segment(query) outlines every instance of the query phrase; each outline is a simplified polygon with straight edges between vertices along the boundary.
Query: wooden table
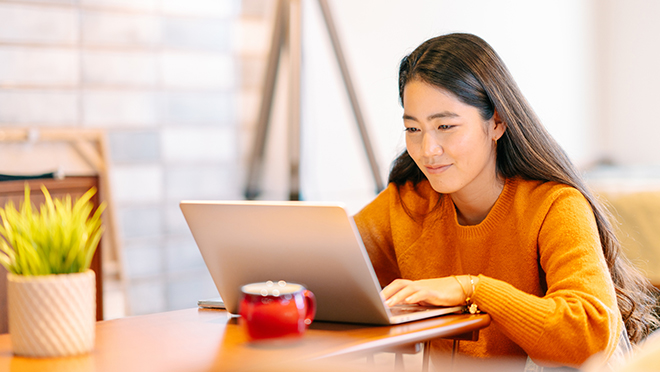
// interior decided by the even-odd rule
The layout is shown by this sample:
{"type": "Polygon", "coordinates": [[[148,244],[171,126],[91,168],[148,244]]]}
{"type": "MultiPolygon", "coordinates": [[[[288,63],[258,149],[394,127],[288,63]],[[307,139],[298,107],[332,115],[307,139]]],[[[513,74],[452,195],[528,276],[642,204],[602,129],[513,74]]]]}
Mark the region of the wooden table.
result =
{"type": "Polygon", "coordinates": [[[177,311],[97,322],[95,350],[90,354],[76,357],[35,359],[13,356],[9,334],[0,335],[0,371],[22,372],[33,371],[71,371],[75,372],[132,371],[261,371],[295,370],[291,366],[314,363],[320,366],[350,357],[358,357],[399,346],[410,345],[439,337],[452,338],[470,338],[480,329],[490,325],[490,317],[485,314],[470,315],[464,314],[449,315],[395,326],[375,326],[320,322],[314,322],[301,340],[293,342],[277,344],[249,344],[235,318],[230,318],[224,310],[208,310],[195,308],[177,311]]]}

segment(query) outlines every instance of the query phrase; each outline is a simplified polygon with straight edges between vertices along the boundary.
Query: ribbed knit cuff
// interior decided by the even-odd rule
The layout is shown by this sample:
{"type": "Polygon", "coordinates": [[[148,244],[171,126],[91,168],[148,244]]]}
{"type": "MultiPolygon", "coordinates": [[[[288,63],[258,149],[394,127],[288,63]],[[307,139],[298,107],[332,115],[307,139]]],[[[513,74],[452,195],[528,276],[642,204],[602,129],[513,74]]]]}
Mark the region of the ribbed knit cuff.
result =
{"type": "Polygon", "coordinates": [[[544,331],[543,327],[544,319],[553,311],[554,303],[524,292],[505,282],[479,274],[479,280],[472,298],[481,311],[488,313],[495,322],[517,343],[521,346],[534,346],[544,331]]]}

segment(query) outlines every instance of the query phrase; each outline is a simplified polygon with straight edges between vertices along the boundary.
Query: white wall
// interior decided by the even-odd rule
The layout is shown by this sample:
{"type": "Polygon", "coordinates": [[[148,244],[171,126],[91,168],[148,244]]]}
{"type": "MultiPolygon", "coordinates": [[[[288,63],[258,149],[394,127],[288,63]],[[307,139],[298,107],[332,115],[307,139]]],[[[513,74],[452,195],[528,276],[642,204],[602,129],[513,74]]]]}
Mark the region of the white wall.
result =
{"type": "MultiPolygon", "coordinates": [[[[399,60],[426,39],[444,33],[457,31],[477,34],[491,44],[505,61],[522,90],[549,130],[558,140],[577,164],[586,164],[597,158],[595,140],[591,134],[594,124],[594,92],[592,2],[569,0],[547,2],[475,0],[471,1],[375,0],[329,0],[330,4],[379,161],[382,175],[386,179],[391,161],[403,149],[402,110],[398,101],[397,75],[399,60]]],[[[303,197],[308,200],[341,200],[355,212],[373,198],[375,189],[340,76],[316,1],[304,1],[303,50],[303,197]]],[[[270,187],[286,187],[286,181],[268,181],[270,187]]]]}
{"type": "MultiPolygon", "coordinates": [[[[0,128],[103,128],[108,135],[110,175],[123,252],[123,268],[128,281],[126,296],[131,315],[193,307],[200,298],[217,296],[217,292],[178,206],[181,199],[235,199],[241,197],[237,144],[239,128],[234,95],[239,90],[233,32],[240,5],[239,0],[45,0],[0,1],[0,128]]],[[[30,143],[14,145],[0,144],[0,173],[37,174],[63,167],[66,176],[79,175],[86,167],[68,167],[70,155],[59,146],[40,147],[30,143]],[[24,161],[19,164],[6,154],[14,152],[24,161]],[[47,169],[38,160],[48,156],[47,169]],[[40,168],[26,168],[29,163],[40,168]]],[[[120,285],[104,277],[106,319],[123,315],[123,293],[116,290],[120,285]]]]}
{"type": "Polygon", "coordinates": [[[601,45],[599,59],[604,61],[601,77],[603,99],[599,119],[599,131],[603,131],[603,139],[601,149],[603,156],[618,165],[629,167],[656,167],[660,165],[660,147],[658,143],[660,136],[659,114],[660,86],[660,23],[657,19],[660,14],[660,2],[640,0],[606,0],[601,3],[601,20],[599,25],[601,45]]]}

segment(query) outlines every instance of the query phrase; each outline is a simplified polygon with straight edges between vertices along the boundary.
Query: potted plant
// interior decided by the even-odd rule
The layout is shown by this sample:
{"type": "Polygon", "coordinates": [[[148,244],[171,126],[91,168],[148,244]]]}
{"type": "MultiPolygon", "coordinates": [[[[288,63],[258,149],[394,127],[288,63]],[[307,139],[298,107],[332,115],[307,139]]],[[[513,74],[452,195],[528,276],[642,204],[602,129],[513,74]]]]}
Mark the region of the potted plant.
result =
{"type": "Polygon", "coordinates": [[[96,191],[93,187],[73,203],[70,195],[60,199],[52,199],[45,186],[40,187],[46,200],[38,210],[30,201],[30,187],[26,184],[25,197],[18,210],[10,200],[0,211],[0,262],[7,270],[9,332],[14,353],[21,356],[42,357],[66,356],[86,353],[93,349],[95,338],[96,291],[95,274],[89,267],[103,231],[101,215],[106,206],[103,202],[95,211],[91,198],[96,191]]]}

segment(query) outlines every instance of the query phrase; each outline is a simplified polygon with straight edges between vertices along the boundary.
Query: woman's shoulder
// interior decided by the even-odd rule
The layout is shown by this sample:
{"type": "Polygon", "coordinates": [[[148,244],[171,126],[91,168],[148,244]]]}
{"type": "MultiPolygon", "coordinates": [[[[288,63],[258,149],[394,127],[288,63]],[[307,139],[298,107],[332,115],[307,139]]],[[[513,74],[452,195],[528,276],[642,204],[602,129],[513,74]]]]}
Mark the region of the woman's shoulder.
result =
{"type": "Polygon", "coordinates": [[[559,223],[565,223],[574,219],[583,220],[593,218],[593,213],[587,200],[579,190],[569,185],[550,181],[527,180],[520,178],[507,179],[508,199],[503,200],[496,213],[504,219],[516,221],[517,226],[526,225],[529,231],[536,231],[549,221],[562,221],[559,223]],[[548,216],[554,216],[551,220],[548,216]]]}
{"type": "Polygon", "coordinates": [[[354,216],[356,222],[365,220],[382,219],[390,220],[392,218],[398,221],[403,221],[414,220],[413,216],[422,216],[428,214],[438,204],[439,198],[439,194],[433,190],[428,181],[425,180],[415,185],[410,181],[402,185],[391,183],[382,191],[376,197],[354,216]]]}
{"type": "Polygon", "coordinates": [[[402,185],[398,185],[394,183],[390,183],[368,206],[370,209],[387,210],[391,212],[399,210],[404,210],[408,213],[421,214],[425,214],[432,210],[437,206],[440,195],[431,186],[428,181],[425,180],[415,184],[409,181],[402,185]]]}
{"type": "Polygon", "coordinates": [[[416,184],[409,181],[403,185],[397,186],[391,183],[388,187],[392,187],[395,194],[395,204],[400,204],[411,212],[421,214],[426,214],[433,210],[438,205],[441,194],[435,191],[427,180],[424,180],[416,184]]]}
{"type": "Polygon", "coordinates": [[[437,200],[439,194],[435,191],[427,180],[424,180],[416,184],[412,183],[414,182],[409,181],[402,185],[398,186],[392,183],[387,186],[394,189],[398,193],[400,197],[407,200],[414,201],[426,202],[432,199],[437,200]]]}
{"type": "Polygon", "coordinates": [[[586,199],[579,190],[572,186],[558,182],[552,181],[530,180],[519,177],[514,177],[508,181],[512,186],[512,197],[519,203],[525,203],[527,206],[536,205],[540,207],[548,207],[559,200],[565,200],[571,202],[582,202],[587,203],[586,199]]]}
{"type": "Polygon", "coordinates": [[[560,182],[550,181],[529,180],[521,177],[512,177],[511,182],[516,184],[517,191],[521,193],[526,193],[532,195],[555,195],[569,193],[567,194],[582,195],[579,190],[572,186],[560,182]]]}

